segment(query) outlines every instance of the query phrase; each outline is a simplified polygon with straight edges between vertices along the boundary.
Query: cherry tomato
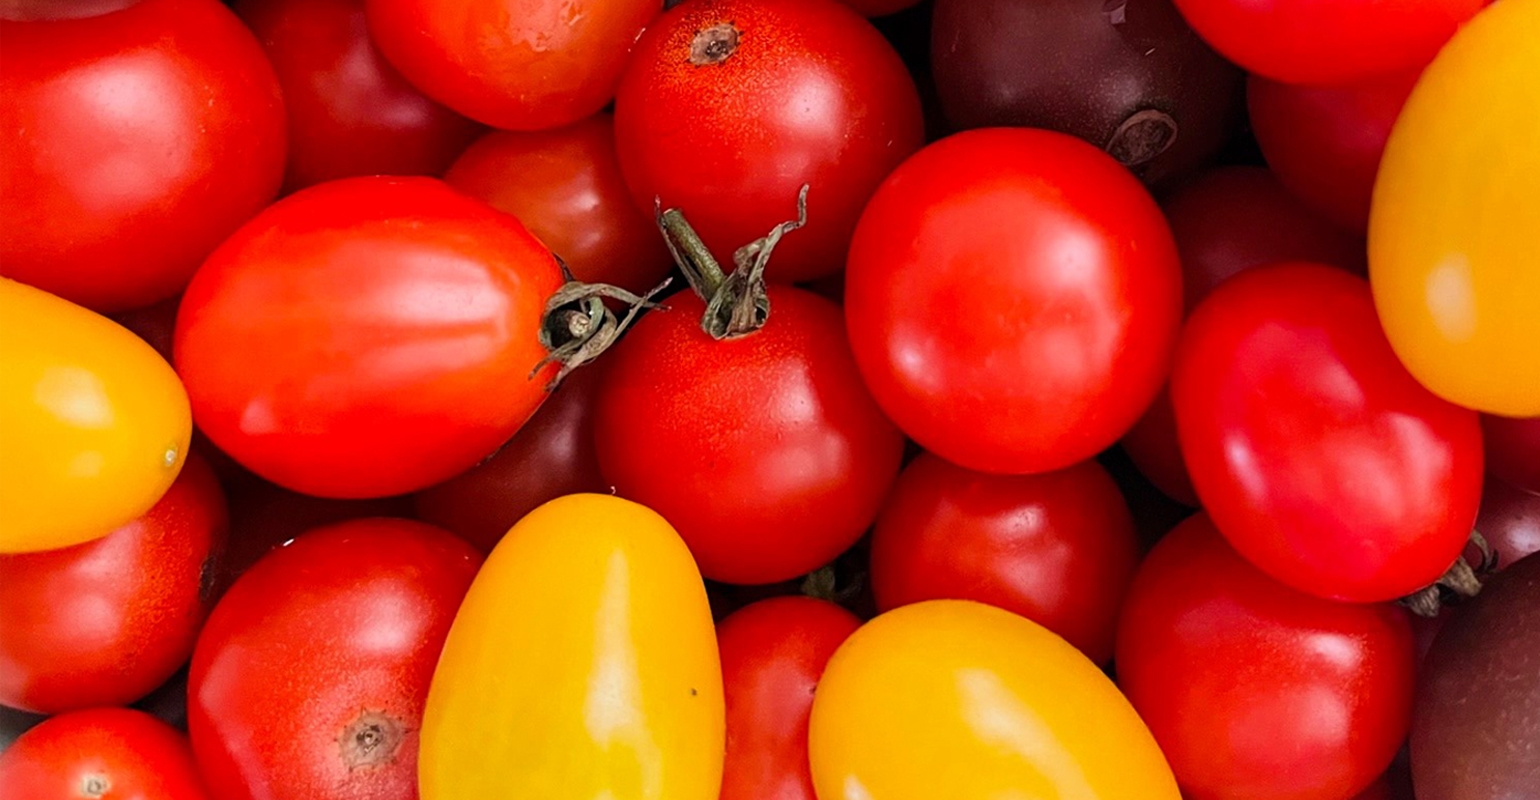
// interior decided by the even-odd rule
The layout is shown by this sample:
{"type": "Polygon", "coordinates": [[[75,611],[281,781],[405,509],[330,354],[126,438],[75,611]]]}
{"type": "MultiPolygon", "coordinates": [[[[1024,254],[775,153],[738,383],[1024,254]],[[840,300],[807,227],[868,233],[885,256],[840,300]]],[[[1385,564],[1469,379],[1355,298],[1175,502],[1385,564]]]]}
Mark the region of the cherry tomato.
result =
{"type": "MultiPolygon", "coordinates": [[[[6,221],[0,228],[0,273],[99,311],[117,311],[150,304],[180,292],[202,260],[225,237],[269,202],[278,190],[285,156],[284,107],[273,71],[253,37],[229,10],[214,0],[143,0],[78,9],[103,14],[53,20],[40,2],[7,3],[0,11],[0,37],[5,43],[6,68],[0,78],[0,196],[5,197],[6,221]]],[[[55,3],[57,14],[68,15],[67,4],[55,3]]]]}
{"type": "MultiPolygon", "coordinates": [[[[1476,529],[1484,538],[1496,559],[1496,568],[1504,568],[1535,552],[1540,552],[1540,495],[1510,485],[1498,477],[1488,475],[1485,483],[1476,529]]],[[[1479,560],[1480,554],[1468,548],[1467,559],[1474,564],[1479,560]]]]}
{"type": "Polygon", "coordinates": [[[46,720],[18,738],[14,744],[0,753],[0,786],[5,788],[8,796],[26,800],[209,800],[186,740],[181,733],[141,711],[117,708],[101,708],[71,712],[46,720]]]}
{"type": "Polygon", "coordinates": [[[217,605],[196,645],[189,680],[189,728],[198,763],[213,793],[224,800],[247,798],[310,800],[321,797],[415,798],[418,733],[431,674],[455,613],[481,562],[471,546],[438,528],[406,520],[370,519],[316,529],[268,555],[240,579],[217,605]]]}
{"type": "Polygon", "coordinates": [[[879,405],[917,443],[953,463],[979,471],[1017,474],[1057,470],[1092,457],[1123,435],[1155,397],[1166,374],[1181,317],[1181,275],[1175,246],[1159,209],[1136,179],[1108,155],[1071,136],[1032,129],[988,129],[963,132],[926,148],[899,168],[872,197],[855,234],[847,269],[846,320],[857,364],[879,405]]]}
{"type": "Polygon", "coordinates": [[[1482,422],[1488,470],[1516,486],[1535,492],[1540,492],[1540,417],[1517,419],[1483,414],[1482,422]]]}
{"type": "Polygon", "coordinates": [[[924,126],[917,91],[902,61],[876,28],[833,0],[687,0],[661,17],[640,40],[617,94],[615,121],[620,164],[637,204],[650,213],[658,197],[664,206],[682,208],[706,244],[724,264],[733,252],[793,215],[793,199],[802,185],[809,185],[807,226],[781,244],[767,273],[773,281],[804,281],[840,270],[860,211],[884,177],[923,142],[924,126]]]}
{"type": "Polygon", "coordinates": [[[1127,597],[1119,627],[1116,659],[1121,687],[1155,735],[1189,798],[1196,800],[1311,800],[1352,797],[1384,772],[1407,734],[1413,694],[1413,637],[1405,613],[1392,605],[1343,605],[1299,593],[1269,578],[1232,551],[1207,517],[1199,513],[1168,534],[1145,559],[1127,597]]]}

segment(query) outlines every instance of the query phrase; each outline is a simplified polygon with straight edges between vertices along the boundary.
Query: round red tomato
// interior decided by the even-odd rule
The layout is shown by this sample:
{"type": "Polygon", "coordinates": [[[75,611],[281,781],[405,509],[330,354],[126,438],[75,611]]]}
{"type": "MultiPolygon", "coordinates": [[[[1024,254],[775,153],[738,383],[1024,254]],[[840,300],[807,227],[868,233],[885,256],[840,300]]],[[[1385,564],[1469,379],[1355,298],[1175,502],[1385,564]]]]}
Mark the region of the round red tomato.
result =
{"type": "Polygon", "coordinates": [[[1395,356],[1378,322],[1367,281],[1327,266],[1293,263],[1251,269],[1220,286],[1196,309],[1185,330],[1172,377],[1172,392],[1183,454],[1203,504],[1232,545],[1265,572],[1289,586],[1322,597],[1354,602],[1396,599],[1435,582],[1461,553],[1476,517],[1482,484],[1482,437],[1476,413],[1447,403],[1419,385],[1395,356]]]}
{"type": "Polygon", "coordinates": [[[542,402],[552,368],[531,379],[531,370],[547,355],[538,338],[545,301],[563,282],[551,253],[513,218],[428,178],[352,178],[312,187],[275,204],[234,235],[212,255],[184,295],[175,338],[176,364],[188,390],[196,423],[218,447],[263,478],[307,494],[348,499],[412,492],[466,471],[509,439],[542,402]]]}
{"type": "Polygon", "coordinates": [[[238,580],[216,607],[199,639],[189,678],[189,728],[198,763],[213,793],[224,800],[313,800],[321,797],[416,798],[417,737],[429,683],[452,620],[482,560],[471,546],[439,528],[405,520],[369,519],[317,529],[272,552],[238,580]]]}
{"type": "Polygon", "coordinates": [[[1165,537],[1144,561],[1127,596],[1119,626],[1116,656],[1119,684],[1155,736],[1188,797],[1198,800],[1316,800],[1351,797],[1384,773],[1407,734],[1413,696],[1414,648],[1408,616],[1396,606],[1340,604],[1298,593],[1262,574],[1230,549],[1205,515],[1192,517],[1165,537]]]}
{"type": "Polygon", "coordinates": [[[0,787],[17,800],[208,800],[206,792],[184,735],[144,712],[118,708],[101,708],[70,712],[44,721],[18,738],[14,744],[0,753],[0,787]]]}
{"type": "Polygon", "coordinates": [[[832,0],[688,0],[662,16],[640,40],[617,94],[615,117],[620,164],[637,204],[651,214],[655,199],[684,211],[708,247],[722,260],[792,215],[800,186],[809,185],[807,226],[779,246],[767,273],[773,281],[804,281],[834,272],[841,268],[853,229],[865,203],[882,180],[923,142],[924,126],[917,91],[907,69],[882,35],[856,13],[832,0]]]}
{"type": "Polygon", "coordinates": [[[833,653],[861,625],[858,618],[838,605],[813,598],[793,596],[763,600],[736,611],[721,622],[717,629],[726,704],[726,747],[720,800],[816,800],[808,761],[808,729],[813,697],[820,676],[833,653]]]}
{"type": "Polygon", "coordinates": [[[1057,472],[1027,476],[995,476],[975,473],[925,453],[907,466],[890,493],[876,524],[871,544],[871,581],[880,611],[929,599],[962,599],[987,603],[1032,619],[1065,639],[1099,664],[1111,659],[1118,608],[1139,559],[1139,546],[1130,512],[1115,482],[1099,464],[1091,460],[1057,472]]]}
{"type": "Polygon", "coordinates": [[[959,134],[931,145],[900,167],[877,192],[863,214],[850,250],[845,295],[847,326],[858,366],[879,405],[917,443],[953,463],[983,472],[1020,474],[1056,470],[1087,459],[1109,446],[1130,428],[1156,395],[1166,374],[1181,318],[1181,273],[1174,242],[1159,209],[1137,180],[1109,156],[1073,136],[1032,129],[982,129],[959,134]]]}
{"type": "Polygon", "coordinates": [[[140,0],[134,3],[88,5],[78,11],[100,15],[47,20],[48,12],[68,13],[57,3],[45,11],[41,2],[7,3],[0,11],[0,40],[4,41],[6,67],[0,78],[0,195],[5,198],[5,224],[0,227],[0,273],[102,312],[145,306],[178,293],[213,247],[274,197],[282,177],[286,141],[284,107],[273,71],[252,35],[228,9],[214,0],[140,0]]]}
{"type": "Polygon", "coordinates": [[[1540,492],[1540,418],[1518,419],[1483,414],[1482,423],[1485,438],[1487,466],[1492,473],[1513,484],[1532,492],[1540,492]]]}
{"type": "Polygon", "coordinates": [[[234,8],[263,44],[282,87],[289,120],[289,155],[285,185],[290,191],[337,178],[365,175],[437,175],[483,128],[422,95],[386,62],[369,39],[363,0],[239,0],[234,8]]]}

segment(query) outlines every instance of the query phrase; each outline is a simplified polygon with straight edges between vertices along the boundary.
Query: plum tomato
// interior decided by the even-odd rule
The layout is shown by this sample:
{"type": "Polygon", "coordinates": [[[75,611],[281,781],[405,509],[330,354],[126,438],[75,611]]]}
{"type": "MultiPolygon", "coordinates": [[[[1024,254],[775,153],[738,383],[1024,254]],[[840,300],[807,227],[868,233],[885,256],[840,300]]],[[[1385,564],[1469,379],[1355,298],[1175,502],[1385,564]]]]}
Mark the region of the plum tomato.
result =
{"type": "Polygon", "coordinates": [[[26,732],[0,754],[0,783],[9,797],[27,800],[210,800],[184,734],[141,711],[118,708],[97,708],[70,712],[48,719],[26,732]]]}
{"type": "Polygon", "coordinates": [[[1482,422],[1488,471],[1518,487],[1540,494],[1540,417],[1518,419],[1493,415],[1483,415],[1482,422]]]}

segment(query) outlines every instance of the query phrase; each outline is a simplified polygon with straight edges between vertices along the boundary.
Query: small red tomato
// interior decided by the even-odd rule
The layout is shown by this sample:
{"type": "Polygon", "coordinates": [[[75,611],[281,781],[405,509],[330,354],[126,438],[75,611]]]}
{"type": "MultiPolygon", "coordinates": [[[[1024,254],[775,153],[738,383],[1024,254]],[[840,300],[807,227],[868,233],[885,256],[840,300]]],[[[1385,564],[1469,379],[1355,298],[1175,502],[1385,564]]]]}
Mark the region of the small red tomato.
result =
{"type": "MultiPolygon", "coordinates": [[[[1497,569],[1504,568],[1535,552],[1540,552],[1540,495],[1511,485],[1494,475],[1488,475],[1485,482],[1476,529],[1483,537],[1496,559],[1497,569]]],[[[1475,548],[1467,548],[1466,557],[1473,565],[1481,558],[1475,548]]]]}
{"type": "Polygon", "coordinates": [[[720,800],[816,800],[808,760],[808,729],[813,696],[825,666],[837,648],[860,626],[860,619],[836,604],[807,597],[791,596],[764,600],[735,611],[717,626],[726,704],[726,747],[720,800]]]}
{"type": "Polygon", "coordinates": [[[418,731],[429,682],[455,613],[482,559],[471,546],[439,528],[405,520],[369,519],[316,529],[268,555],[237,581],[214,610],[197,644],[189,679],[189,729],[198,762],[212,792],[222,800],[312,800],[323,797],[416,798],[418,731]]]}
{"type": "Polygon", "coordinates": [[[882,180],[923,142],[923,118],[916,88],[904,64],[879,32],[857,14],[833,0],[687,0],[661,17],[640,40],[617,94],[615,117],[620,164],[637,204],[650,213],[658,197],[665,207],[681,207],[708,247],[722,260],[793,214],[792,201],[801,186],[809,185],[807,226],[779,246],[767,273],[770,279],[794,283],[839,271],[862,207],[882,180]]]}
{"type": "Polygon", "coordinates": [[[209,800],[184,735],[144,712],[119,708],[100,708],[70,712],[44,721],[18,738],[13,745],[0,753],[0,787],[14,800],[209,800]]]}
{"type": "Polygon", "coordinates": [[[1516,486],[1532,492],[1540,492],[1540,418],[1519,419],[1489,415],[1482,415],[1482,425],[1486,447],[1487,468],[1493,473],[1516,486]]]}
{"type": "Polygon", "coordinates": [[[1350,797],[1384,773],[1407,734],[1413,697],[1414,649],[1407,615],[1396,606],[1340,604],[1296,592],[1260,572],[1231,550],[1205,515],[1191,517],[1162,540],[1144,561],[1128,594],[1119,626],[1116,656],[1119,684],[1157,739],[1187,796],[1196,800],[1315,800],[1350,797]]]}
{"type": "Polygon", "coordinates": [[[907,466],[890,493],[876,524],[871,545],[871,580],[880,611],[930,599],[972,600],[993,605],[1039,622],[1102,665],[1111,658],[1118,610],[1139,558],[1139,544],[1130,512],[1114,480],[1093,460],[1056,472],[1027,476],[995,476],[975,473],[925,453],[907,466]]]}

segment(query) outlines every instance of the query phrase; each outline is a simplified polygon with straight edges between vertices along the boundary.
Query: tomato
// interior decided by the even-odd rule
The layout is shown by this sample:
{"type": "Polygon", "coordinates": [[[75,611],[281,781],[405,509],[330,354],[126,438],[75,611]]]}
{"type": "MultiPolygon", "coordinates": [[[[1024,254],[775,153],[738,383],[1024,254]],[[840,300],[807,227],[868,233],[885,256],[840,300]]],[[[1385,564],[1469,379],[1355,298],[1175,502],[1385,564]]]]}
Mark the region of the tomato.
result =
{"type": "Polygon", "coordinates": [[[842,642],[858,629],[861,620],[839,606],[811,597],[777,597],[749,605],[722,620],[717,630],[724,682],[727,734],[721,800],[816,800],[808,760],[808,723],[817,684],[827,662],[842,642]]]}
{"type": "Polygon", "coordinates": [[[644,215],[633,204],[617,163],[612,117],[601,114],[556,130],[530,133],[494,132],[480,139],[456,160],[444,178],[449,184],[515,216],[566,262],[575,277],[582,281],[615,284],[641,294],[658,283],[673,264],[650,214],[644,215]]]}
{"type": "MultiPolygon", "coordinates": [[[[1488,476],[1485,483],[1476,528],[1488,545],[1499,569],[1504,568],[1533,553],[1540,552],[1540,495],[1512,486],[1495,476],[1488,476]]],[[[1469,560],[1473,564],[1479,562],[1480,554],[1467,551],[1469,560]]]]}
{"type": "Polygon", "coordinates": [[[1344,605],[1299,593],[1269,578],[1232,551],[1207,517],[1199,513],[1168,534],[1145,559],[1127,597],[1119,627],[1116,657],[1119,684],[1159,741],[1189,799],[1198,800],[1310,800],[1352,797],[1385,771],[1407,733],[1413,693],[1413,638],[1406,614],[1394,605],[1344,605]]]}
{"type": "Polygon", "coordinates": [[[266,210],[213,253],[182,299],[175,342],[177,369],[186,381],[198,425],[218,447],[263,478],[307,494],[344,498],[384,496],[418,490],[467,470],[512,436],[543,400],[551,368],[532,380],[531,371],[547,354],[537,339],[546,300],[563,282],[553,256],[513,218],[427,178],[352,178],[328,183],[297,193],[266,210]]]}
{"type": "Polygon", "coordinates": [[[903,63],[877,29],[834,0],[687,0],[661,17],[641,39],[616,95],[615,126],[620,165],[638,206],[651,212],[658,197],[665,208],[682,208],[708,247],[722,260],[792,215],[799,187],[809,185],[807,226],[777,248],[769,278],[789,282],[813,279],[840,270],[860,211],[882,179],[923,142],[923,120],[916,88],[903,63]]]}
{"type": "Polygon", "coordinates": [[[269,202],[279,188],[285,155],[284,108],[274,73],[253,37],[230,11],[215,0],[149,0],[77,9],[79,13],[105,12],[75,19],[50,19],[72,12],[25,0],[0,9],[0,37],[5,43],[7,67],[0,75],[0,194],[5,198],[6,222],[0,229],[0,273],[100,311],[117,311],[150,304],[179,292],[206,255],[233,230],[269,202]]]}
{"type": "Polygon", "coordinates": [[[101,708],[71,712],[46,720],[17,739],[13,746],[0,753],[0,783],[10,796],[32,800],[203,800],[208,798],[184,735],[141,711],[116,708],[101,708]]]}
{"type": "Polygon", "coordinates": [[[818,796],[826,800],[931,800],[989,800],[1006,797],[1178,800],[1177,786],[1152,736],[1114,685],[1073,647],[1037,624],[1001,610],[969,601],[937,600],[906,606],[879,616],[851,636],[828,663],[814,699],[810,731],[810,761],[818,796]]]}
{"type": "Polygon", "coordinates": [[[1535,492],[1540,492],[1540,417],[1517,419],[1484,414],[1482,418],[1487,466],[1492,473],[1516,486],[1535,492]]]}
{"type": "Polygon", "coordinates": [[[224,800],[336,797],[415,798],[416,760],[423,705],[434,666],[457,607],[477,571],[481,558],[469,545],[438,528],[406,520],[369,519],[320,528],[269,554],[237,581],[217,605],[197,643],[189,679],[189,728],[198,763],[213,793],[224,800]]]}
{"type": "Polygon", "coordinates": [[[441,173],[464,147],[482,131],[481,127],[422,95],[388,64],[369,39],[363,0],[238,0],[234,8],[262,43],[281,84],[288,113],[289,153],[285,185],[290,191],[332,179],[364,175],[435,175],[441,173]]]}
{"type": "Polygon", "coordinates": [[[1231,0],[1175,0],[1188,21],[1216,50],[1249,71],[1275,80],[1295,84],[1343,84],[1426,64],[1463,22],[1481,10],[1490,0],[1231,0]]]}
{"type": "Polygon", "coordinates": [[[1052,471],[1087,459],[1114,443],[1152,402],[1166,374],[1181,317],[1181,277],[1175,245],[1159,209],[1135,178],[1110,157],[1069,135],[1030,129],[986,129],[961,133],[931,145],[900,167],[876,193],[863,215],[849,254],[845,308],[850,340],[862,375],[882,409],[919,445],[954,463],[977,471],[1013,474],[1052,471]]]}
{"type": "Polygon", "coordinates": [[[866,17],[876,17],[890,15],[918,5],[921,0],[840,0],[844,4],[866,17]]]}
{"type": "Polygon", "coordinates": [[[547,800],[717,800],[725,746],[723,686],[716,641],[703,584],[686,547],[664,518],[640,505],[608,495],[571,495],[543,505],[519,521],[493,551],[460,608],[434,674],[421,731],[421,792],[423,800],[480,797],[538,797],[547,800]]]}
{"type": "Polygon", "coordinates": [[[666,311],[653,311],[639,321],[612,353],[595,411],[595,437],[601,472],[620,495],[658,511],[678,529],[706,577],[723,582],[752,584],[780,582],[819,568],[853,545],[870,525],[900,466],[904,438],[880,412],[856,373],[845,339],[838,307],[820,296],[790,286],[770,286],[770,313],[764,328],[740,338],[717,341],[700,329],[705,303],[687,292],[668,298],[666,311]]]}
{"type": "Polygon", "coordinates": [[[1066,639],[1095,662],[1110,660],[1118,607],[1138,561],[1140,549],[1128,507],[1112,478],[1093,460],[1057,472],[1026,476],[994,476],[975,473],[925,453],[907,466],[885,502],[872,538],[871,579],[879,609],[885,610],[929,599],[967,599],[994,605],[1033,620],[1066,639]]]}

